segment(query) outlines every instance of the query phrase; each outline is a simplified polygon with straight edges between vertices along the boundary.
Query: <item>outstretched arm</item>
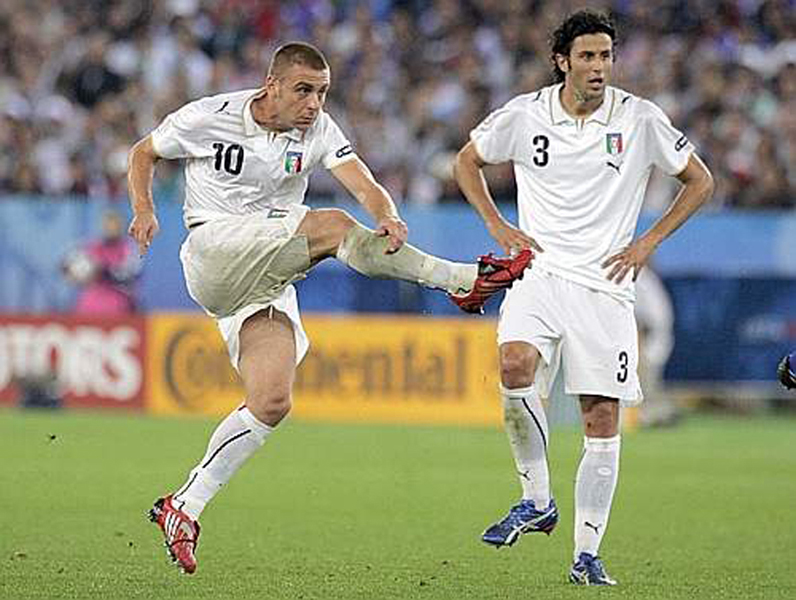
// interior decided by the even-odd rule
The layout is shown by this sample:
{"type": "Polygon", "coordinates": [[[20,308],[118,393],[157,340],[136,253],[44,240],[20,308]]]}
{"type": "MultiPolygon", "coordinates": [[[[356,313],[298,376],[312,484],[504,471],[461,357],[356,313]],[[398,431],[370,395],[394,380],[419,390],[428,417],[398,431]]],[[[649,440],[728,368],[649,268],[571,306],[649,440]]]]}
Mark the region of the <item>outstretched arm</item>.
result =
{"type": "Polygon", "coordinates": [[[653,226],[624,250],[608,258],[603,264],[603,268],[612,267],[606,278],[620,284],[632,269],[634,281],[660,243],[671,235],[703,205],[711,198],[714,188],[714,184],[712,176],[706,165],[696,154],[692,153],[685,169],[677,176],[683,185],[669,208],[653,226]]]}
{"type": "Polygon", "coordinates": [[[398,250],[407,239],[408,231],[406,224],[400,219],[397,209],[387,190],[375,180],[372,173],[365,163],[357,157],[331,169],[333,175],[373,217],[376,223],[376,234],[389,237],[390,242],[385,252],[392,253],[398,250]]]}
{"type": "Polygon", "coordinates": [[[489,191],[482,169],[485,163],[478,154],[471,140],[457,154],[454,165],[454,175],[458,185],[468,201],[477,211],[483,220],[489,232],[507,253],[525,248],[530,248],[542,252],[542,248],[530,237],[517,228],[513,226],[502,216],[489,191]]]}
{"type": "Polygon", "coordinates": [[[152,183],[155,163],[160,159],[155,152],[150,135],[135,144],[129,153],[127,177],[129,197],[133,213],[133,217],[128,230],[129,235],[137,242],[140,256],[144,255],[148,249],[153,238],[159,230],[159,226],[155,213],[154,202],[152,196],[152,183]]]}

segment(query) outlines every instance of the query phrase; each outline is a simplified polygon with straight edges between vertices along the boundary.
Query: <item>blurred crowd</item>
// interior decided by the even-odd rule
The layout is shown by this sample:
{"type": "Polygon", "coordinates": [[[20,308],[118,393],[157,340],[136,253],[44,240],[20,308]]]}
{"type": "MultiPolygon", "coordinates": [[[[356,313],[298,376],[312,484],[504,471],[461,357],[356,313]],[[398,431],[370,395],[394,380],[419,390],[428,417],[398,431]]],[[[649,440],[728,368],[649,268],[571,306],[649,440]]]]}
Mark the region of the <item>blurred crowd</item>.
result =
{"type": "MultiPolygon", "coordinates": [[[[381,181],[401,203],[462,201],[451,178],[451,159],[475,124],[512,96],[550,83],[548,34],[564,14],[583,5],[561,0],[293,0],[4,0],[0,5],[0,194],[55,194],[126,201],[124,176],[128,148],[168,113],[190,100],[207,94],[260,86],[270,53],[282,42],[298,39],[313,42],[324,51],[332,67],[332,88],[327,105],[381,181]]],[[[591,7],[610,9],[620,29],[615,84],[658,103],[697,146],[718,180],[713,207],[796,208],[796,11],[791,0],[618,0],[590,3],[591,7]]],[[[165,195],[180,188],[178,168],[159,165],[155,193],[165,195]]],[[[671,199],[672,182],[656,176],[647,199],[650,207],[659,209],[671,199]]],[[[495,193],[509,196],[514,189],[510,169],[495,167],[488,172],[495,193]]],[[[313,192],[334,194],[338,188],[322,173],[313,180],[313,192]]]]}

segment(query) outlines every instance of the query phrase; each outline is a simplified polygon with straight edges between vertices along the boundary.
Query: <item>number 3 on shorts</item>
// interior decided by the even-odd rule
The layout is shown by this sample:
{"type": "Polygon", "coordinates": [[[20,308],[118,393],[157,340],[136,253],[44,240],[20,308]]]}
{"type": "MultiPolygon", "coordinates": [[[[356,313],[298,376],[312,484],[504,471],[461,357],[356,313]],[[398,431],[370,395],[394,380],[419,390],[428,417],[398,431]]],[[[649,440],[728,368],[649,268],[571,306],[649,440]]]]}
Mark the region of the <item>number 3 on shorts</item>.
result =
{"type": "Polygon", "coordinates": [[[620,351],[618,357],[619,365],[619,369],[616,376],[619,383],[624,383],[627,381],[628,371],[628,353],[625,351],[620,351]]]}

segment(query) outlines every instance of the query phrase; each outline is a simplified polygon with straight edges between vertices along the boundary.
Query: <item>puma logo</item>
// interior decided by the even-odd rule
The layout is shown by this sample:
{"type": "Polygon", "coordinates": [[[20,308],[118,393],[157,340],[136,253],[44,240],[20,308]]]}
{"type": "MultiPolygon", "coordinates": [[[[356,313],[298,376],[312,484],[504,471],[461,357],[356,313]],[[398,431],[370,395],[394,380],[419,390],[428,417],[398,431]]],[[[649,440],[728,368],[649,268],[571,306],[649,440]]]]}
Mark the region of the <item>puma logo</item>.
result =
{"type": "Polygon", "coordinates": [[[594,530],[596,535],[599,535],[599,530],[602,525],[602,524],[595,525],[590,523],[591,522],[586,521],[585,523],[584,521],[584,525],[594,530]]]}
{"type": "Polygon", "coordinates": [[[216,111],[214,112],[219,113],[220,113],[229,114],[225,112],[225,108],[228,106],[229,102],[230,101],[225,101],[223,105],[216,111]]]}
{"type": "Polygon", "coordinates": [[[618,174],[620,174],[620,166],[618,165],[616,165],[609,161],[606,161],[606,165],[615,169],[618,174]]]}

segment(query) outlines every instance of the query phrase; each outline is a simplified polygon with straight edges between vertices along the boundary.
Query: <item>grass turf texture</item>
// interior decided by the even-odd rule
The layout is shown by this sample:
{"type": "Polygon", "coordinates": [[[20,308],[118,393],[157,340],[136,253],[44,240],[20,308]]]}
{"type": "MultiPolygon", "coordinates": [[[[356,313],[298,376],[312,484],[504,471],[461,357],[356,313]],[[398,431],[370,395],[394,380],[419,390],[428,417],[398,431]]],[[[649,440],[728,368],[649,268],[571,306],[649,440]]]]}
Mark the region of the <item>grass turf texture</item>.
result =
{"type": "Polygon", "coordinates": [[[518,491],[504,434],[496,429],[421,428],[326,425],[288,422],[204,513],[197,575],[184,577],[168,562],[157,529],[143,518],[156,495],[176,487],[201,453],[214,422],[84,413],[43,413],[0,410],[0,598],[169,598],[379,599],[390,598],[577,598],[597,593],[602,598],[796,598],[796,482],[795,419],[696,417],[677,429],[625,434],[620,482],[610,526],[602,550],[610,573],[621,582],[617,589],[588,590],[565,583],[571,557],[573,479],[581,445],[579,432],[565,428],[553,431],[551,453],[554,491],[563,516],[553,536],[526,535],[511,549],[496,550],[479,543],[479,533],[516,499],[518,491]]]}

